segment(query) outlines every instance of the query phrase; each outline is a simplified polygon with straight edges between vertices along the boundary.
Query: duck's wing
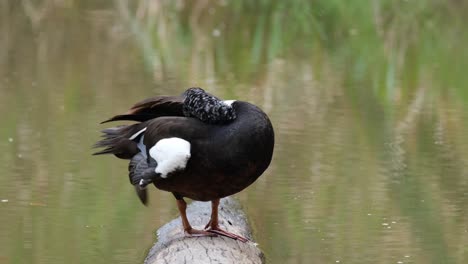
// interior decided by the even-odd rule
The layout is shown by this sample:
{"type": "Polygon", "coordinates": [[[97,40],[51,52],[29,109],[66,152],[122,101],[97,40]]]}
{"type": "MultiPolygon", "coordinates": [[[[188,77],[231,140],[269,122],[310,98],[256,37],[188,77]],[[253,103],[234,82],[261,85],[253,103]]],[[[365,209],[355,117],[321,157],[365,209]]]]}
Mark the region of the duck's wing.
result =
{"type": "Polygon", "coordinates": [[[154,168],[151,168],[148,164],[145,155],[140,152],[133,157],[130,162],[128,167],[129,173],[129,179],[131,184],[135,186],[136,193],[141,201],[145,206],[147,203],[147,196],[148,198],[146,186],[142,186],[142,182],[146,182],[151,183],[150,179],[147,178],[147,175],[152,175],[147,171],[154,171],[154,168]]]}
{"type": "Polygon", "coordinates": [[[135,104],[130,110],[123,114],[117,115],[100,123],[105,123],[115,121],[127,120],[134,121],[143,122],[155,118],[163,116],[183,116],[183,108],[184,96],[159,96],[155,97],[149,98],[135,104]]]}

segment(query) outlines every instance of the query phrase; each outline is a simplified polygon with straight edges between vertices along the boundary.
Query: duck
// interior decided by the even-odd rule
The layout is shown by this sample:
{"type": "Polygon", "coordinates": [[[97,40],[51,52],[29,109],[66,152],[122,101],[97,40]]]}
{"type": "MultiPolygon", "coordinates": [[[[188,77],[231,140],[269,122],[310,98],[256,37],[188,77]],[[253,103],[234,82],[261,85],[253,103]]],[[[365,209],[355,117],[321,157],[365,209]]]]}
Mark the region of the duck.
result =
{"type": "Polygon", "coordinates": [[[256,181],[270,165],[274,148],[274,130],[268,115],[257,106],[248,102],[237,100],[222,100],[198,87],[191,87],[178,96],[157,96],[146,99],[135,104],[125,113],[114,116],[100,123],[119,121],[135,121],[130,124],[115,126],[102,130],[102,138],[93,146],[101,149],[92,155],[112,154],[121,159],[129,160],[128,171],[129,179],[142,203],[147,206],[148,199],[147,188],[151,183],[158,189],[172,193],[176,200],[184,232],[190,236],[223,236],[244,242],[249,240],[220,228],[218,214],[220,199],[240,192],[256,181]],[[191,226],[186,213],[187,204],[184,198],[200,201],[211,202],[211,217],[204,229],[197,230],[191,226]]]}

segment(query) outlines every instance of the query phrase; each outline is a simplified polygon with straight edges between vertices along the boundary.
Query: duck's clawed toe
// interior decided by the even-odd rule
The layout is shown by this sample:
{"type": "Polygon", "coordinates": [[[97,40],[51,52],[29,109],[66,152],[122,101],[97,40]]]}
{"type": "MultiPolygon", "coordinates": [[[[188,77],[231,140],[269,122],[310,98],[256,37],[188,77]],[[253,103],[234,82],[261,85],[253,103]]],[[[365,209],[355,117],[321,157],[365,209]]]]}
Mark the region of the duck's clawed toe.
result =
{"type": "Polygon", "coordinates": [[[217,234],[207,231],[203,230],[200,230],[191,228],[187,230],[185,230],[185,233],[189,235],[189,236],[198,237],[208,236],[213,237],[217,236],[217,234]]]}
{"type": "MultiPolygon", "coordinates": [[[[218,227],[211,227],[205,231],[210,233],[226,237],[236,240],[238,240],[244,243],[248,242],[250,240],[248,239],[243,237],[226,231],[218,227]]],[[[208,226],[210,223],[207,225],[208,226]]]]}

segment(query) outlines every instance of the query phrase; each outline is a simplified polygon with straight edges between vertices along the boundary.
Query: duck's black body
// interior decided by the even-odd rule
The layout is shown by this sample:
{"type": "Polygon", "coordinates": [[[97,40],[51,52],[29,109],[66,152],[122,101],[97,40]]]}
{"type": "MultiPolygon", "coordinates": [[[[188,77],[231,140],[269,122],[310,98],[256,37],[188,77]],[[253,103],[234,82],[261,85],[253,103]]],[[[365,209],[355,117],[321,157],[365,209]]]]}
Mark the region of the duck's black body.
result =
{"type": "Polygon", "coordinates": [[[260,109],[253,105],[245,102],[235,101],[233,107],[237,113],[237,118],[231,122],[223,125],[206,124],[196,119],[183,117],[175,118],[158,118],[149,122],[145,138],[145,145],[152,146],[160,139],[170,137],[180,137],[190,142],[192,155],[187,164],[185,170],[173,174],[166,179],[154,182],[157,188],[196,200],[207,201],[228,196],[241,191],[255,181],[266,169],[270,163],[273,150],[273,132],[272,127],[267,117],[260,109]],[[171,125],[165,129],[163,127],[170,123],[171,125]]]}
{"type": "MultiPolygon", "coordinates": [[[[183,197],[201,201],[217,201],[221,198],[234,194],[244,189],[255,181],[268,167],[272,158],[274,143],[274,134],[272,126],[266,114],[256,106],[246,102],[235,101],[231,104],[227,104],[197,88],[191,88],[179,97],[158,97],[146,100],[134,106],[127,114],[116,116],[107,121],[126,120],[140,121],[141,123],[104,130],[105,138],[97,143],[97,147],[106,147],[106,149],[95,154],[114,154],[118,157],[131,160],[129,168],[131,182],[136,185],[143,179],[146,172],[153,173],[151,180],[157,188],[173,193],[177,199],[183,201],[183,197]],[[161,177],[153,172],[158,165],[150,154],[150,149],[163,139],[177,138],[187,141],[190,145],[190,156],[184,168],[171,171],[166,177],[161,177]]],[[[140,194],[140,198],[145,202],[146,192],[140,194]]],[[[181,214],[185,214],[185,210],[181,214]]]]}

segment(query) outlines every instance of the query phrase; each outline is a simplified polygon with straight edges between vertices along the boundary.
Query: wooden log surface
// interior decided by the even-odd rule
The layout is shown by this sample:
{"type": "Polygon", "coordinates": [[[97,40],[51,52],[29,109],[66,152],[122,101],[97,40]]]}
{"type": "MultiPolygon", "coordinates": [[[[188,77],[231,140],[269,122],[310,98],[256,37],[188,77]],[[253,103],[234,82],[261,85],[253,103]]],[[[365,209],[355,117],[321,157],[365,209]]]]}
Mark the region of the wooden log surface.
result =
{"type": "MultiPolygon", "coordinates": [[[[221,200],[219,211],[219,223],[221,228],[225,230],[242,236],[252,240],[246,243],[220,236],[214,237],[191,237],[184,234],[180,218],[179,217],[166,224],[157,231],[158,241],[150,250],[144,264],[163,264],[167,263],[174,264],[181,263],[226,264],[231,263],[235,264],[244,263],[261,264],[265,263],[264,255],[253,241],[251,230],[246,217],[237,201],[229,197],[221,200]]],[[[207,202],[192,202],[187,209],[187,214],[192,227],[198,229],[203,229],[210,219],[211,207],[211,203],[207,202]]]]}

